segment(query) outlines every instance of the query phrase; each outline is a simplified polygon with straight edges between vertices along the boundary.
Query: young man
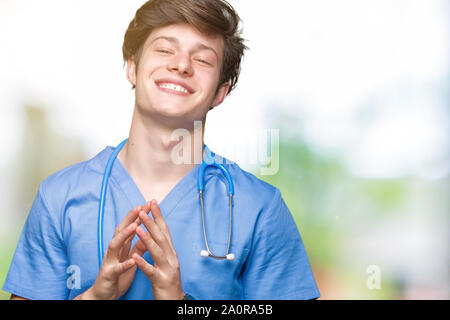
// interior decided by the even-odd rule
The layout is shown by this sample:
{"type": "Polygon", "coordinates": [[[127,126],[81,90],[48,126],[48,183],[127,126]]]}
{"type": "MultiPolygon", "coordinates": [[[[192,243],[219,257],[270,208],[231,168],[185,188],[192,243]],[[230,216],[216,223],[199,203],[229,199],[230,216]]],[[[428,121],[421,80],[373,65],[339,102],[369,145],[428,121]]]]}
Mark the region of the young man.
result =
{"type": "Polygon", "coordinates": [[[314,299],[320,296],[296,225],[278,190],[223,158],[219,157],[233,179],[235,194],[232,204],[233,212],[231,245],[228,249],[228,186],[219,169],[213,168],[205,172],[205,221],[204,230],[197,188],[197,179],[200,167],[194,154],[210,152],[204,144],[185,139],[182,152],[188,152],[190,160],[180,164],[174,160],[174,149],[181,143],[172,139],[174,131],[181,129],[194,136],[195,123],[202,122],[201,138],[208,111],[221,104],[236,84],[245,47],[238,28],[240,18],[225,0],[150,0],[138,10],[126,33],[123,49],[124,59],[127,63],[127,78],[135,89],[136,101],[128,140],[118,154],[111,171],[105,202],[103,230],[103,243],[107,246],[99,269],[97,238],[100,191],[105,168],[114,148],[108,147],[92,159],[57,172],[42,182],[21,236],[3,289],[12,293],[13,298],[38,299],[181,299],[188,297],[199,299],[314,299]],[[220,260],[199,255],[205,248],[204,233],[208,234],[209,250],[219,255],[231,252],[234,258],[220,260]]]}

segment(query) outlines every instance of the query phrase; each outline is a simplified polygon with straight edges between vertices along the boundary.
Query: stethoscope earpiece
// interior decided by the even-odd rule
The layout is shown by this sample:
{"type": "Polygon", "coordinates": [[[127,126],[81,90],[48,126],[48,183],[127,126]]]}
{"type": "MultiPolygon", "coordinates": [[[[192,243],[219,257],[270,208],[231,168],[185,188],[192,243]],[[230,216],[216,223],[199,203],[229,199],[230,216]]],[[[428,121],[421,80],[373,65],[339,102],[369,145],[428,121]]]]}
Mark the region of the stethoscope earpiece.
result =
{"type": "Polygon", "coordinates": [[[235,256],[233,253],[230,253],[226,255],[226,259],[230,261],[234,260],[235,256]]]}

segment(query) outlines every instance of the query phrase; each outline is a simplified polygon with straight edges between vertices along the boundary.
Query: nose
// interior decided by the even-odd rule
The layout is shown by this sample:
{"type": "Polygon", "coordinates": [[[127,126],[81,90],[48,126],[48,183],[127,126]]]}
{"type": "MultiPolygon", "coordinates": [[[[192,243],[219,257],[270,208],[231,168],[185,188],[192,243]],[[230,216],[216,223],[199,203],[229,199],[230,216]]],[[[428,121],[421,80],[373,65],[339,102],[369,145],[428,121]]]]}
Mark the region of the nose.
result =
{"type": "Polygon", "coordinates": [[[192,75],[193,71],[193,70],[190,58],[188,54],[179,53],[175,55],[174,55],[172,59],[169,61],[168,68],[171,71],[177,72],[181,75],[184,76],[188,76],[192,75]]]}

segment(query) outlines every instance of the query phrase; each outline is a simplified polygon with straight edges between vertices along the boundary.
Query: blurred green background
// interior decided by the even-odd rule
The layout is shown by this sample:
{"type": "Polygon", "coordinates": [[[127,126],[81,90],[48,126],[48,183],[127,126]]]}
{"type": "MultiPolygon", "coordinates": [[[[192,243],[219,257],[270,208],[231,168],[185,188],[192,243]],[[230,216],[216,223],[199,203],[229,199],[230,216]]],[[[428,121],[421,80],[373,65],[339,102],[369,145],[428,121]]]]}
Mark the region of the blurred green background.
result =
{"type": "MultiPolygon", "coordinates": [[[[333,1],[297,2],[287,1],[258,1],[259,15],[254,15],[254,2],[230,1],[244,20],[244,34],[250,48],[244,61],[239,85],[223,105],[209,113],[205,140],[211,149],[237,162],[240,166],[279,188],[299,228],[323,299],[448,299],[450,284],[450,216],[450,130],[449,1],[333,1]],[[267,164],[258,157],[256,162],[248,159],[248,153],[262,140],[266,141],[268,157],[273,144],[279,152],[276,174],[264,175],[260,172],[267,164]],[[258,133],[278,130],[279,142],[258,133]],[[379,270],[379,287],[373,285],[373,270],[379,270]],[[272,24],[266,24],[268,17],[274,20],[272,24]]],[[[1,219],[0,234],[0,287],[4,281],[24,223],[40,182],[49,175],[69,165],[91,158],[107,145],[115,145],[128,134],[134,98],[121,65],[121,46],[124,32],[135,11],[144,1],[128,1],[123,3],[43,0],[38,2],[5,0],[0,3],[0,32],[5,50],[0,52],[4,67],[0,75],[0,134],[3,152],[0,162],[1,219]],[[97,19],[106,5],[109,13],[100,26],[97,19]],[[18,27],[12,29],[13,21],[23,21],[18,27]]],[[[0,299],[8,299],[10,294],[0,289],[0,299]]]]}

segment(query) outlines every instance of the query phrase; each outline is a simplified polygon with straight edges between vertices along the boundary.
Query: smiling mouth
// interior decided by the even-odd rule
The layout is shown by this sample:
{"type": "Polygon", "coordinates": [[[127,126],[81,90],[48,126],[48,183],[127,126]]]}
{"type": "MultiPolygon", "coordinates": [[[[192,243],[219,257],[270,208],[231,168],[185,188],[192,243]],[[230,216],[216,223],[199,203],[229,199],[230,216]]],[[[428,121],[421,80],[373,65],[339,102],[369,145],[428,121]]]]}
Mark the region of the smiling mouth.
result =
{"type": "Polygon", "coordinates": [[[188,96],[194,93],[196,91],[193,89],[188,85],[182,81],[181,81],[174,79],[167,78],[165,79],[160,79],[155,81],[155,84],[158,88],[160,90],[167,93],[182,96],[188,96]]]}
{"type": "Polygon", "coordinates": [[[171,83],[160,83],[158,84],[157,84],[159,88],[166,89],[173,91],[182,93],[189,94],[189,91],[185,88],[182,86],[171,83]]]}

